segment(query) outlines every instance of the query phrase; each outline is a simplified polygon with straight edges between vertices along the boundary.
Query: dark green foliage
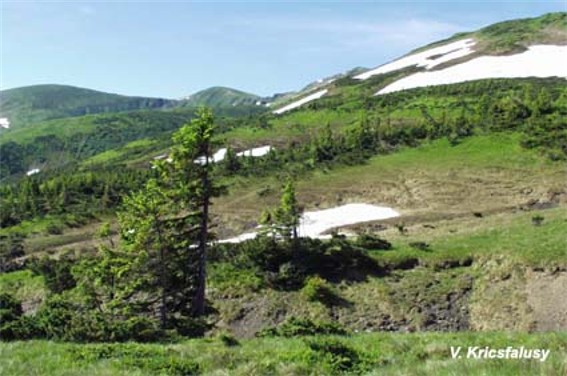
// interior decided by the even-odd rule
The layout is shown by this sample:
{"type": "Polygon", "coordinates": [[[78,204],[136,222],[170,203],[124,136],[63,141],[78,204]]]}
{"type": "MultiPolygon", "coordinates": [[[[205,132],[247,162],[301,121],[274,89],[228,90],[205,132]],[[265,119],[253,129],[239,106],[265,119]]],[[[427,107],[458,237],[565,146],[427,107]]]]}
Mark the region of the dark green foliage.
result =
{"type": "MultiPolygon", "coordinates": [[[[14,185],[0,185],[0,227],[7,227],[16,225],[23,221],[48,215],[60,215],[67,226],[76,227],[83,225],[93,217],[93,212],[103,212],[108,206],[115,206],[121,202],[121,197],[142,185],[142,181],[148,178],[150,172],[124,168],[114,168],[112,169],[102,169],[90,172],[64,171],[60,174],[53,176],[40,176],[27,178],[14,185]]],[[[56,234],[62,231],[61,227],[53,223],[47,229],[49,233],[56,234]]]]}
{"type": "Polygon", "coordinates": [[[26,151],[24,146],[12,141],[0,144],[0,178],[25,171],[27,166],[25,163],[25,155],[26,151]]]}
{"type": "Polygon", "coordinates": [[[536,226],[541,226],[545,218],[544,217],[540,215],[537,215],[532,217],[532,224],[536,226]]]}
{"type": "Polygon", "coordinates": [[[535,148],[540,150],[553,160],[563,160],[567,159],[567,108],[562,116],[556,114],[544,117],[540,117],[529,119],[526,126],[525,135],[522,141],[523,146],[530,148],[535,148]]]}
{"type": "Polygon", "coordinates": [[[348,335],[347,331],[337,323],[333,322],[315,322],[309,319],[305,319],[292,317],[275,327],[264,329],[256,334],[257,337],[291,337],[302,336],[325,335],[348,335]]]}
{"type": "Polygon", "coordinates": [[[5,293],[0,293],[0,324],[5,323],[19,319],[23,313],[21,303],[15,299],[12,295],[5,293]]]}
{"type": "Polygon", "coordinates": [[[258,238],[236,244],[222,244],[215,254],[218,260],[232,262],[237,268],[256,270],[258,275],[262,277],[266,285],[278,289],[297,289],[303,287],[306,277],[317,275],[329,281],[352,280],[364,280],[367,275],[379,275],[384,272],[374,259],[367,255],[366,251],[348,240],[336,237],[328,241],[299,237],[295,253],[291,242],[279,241],[271,237],[258,237],[258,238]]]}
{"type": "Polygon", "coordinates": [[[122,342],[126,341],[149,342],[172,340],[171,334],[160,330],[158,321],[142,317],[131,317],[127,318],[115,316],[111,313],[95,309],[65,295],[55,295],[47,299],[34,316],[22,317],[27,319],[28,330],[27,337],[19,337],[20,339],[29,338],[43,338],[57,340],[80,342],[122,342]],[[34,328],[32,332],[29,328],[34,328]]]}
{"type": "Polygon", "coordinates": [[[35,274],[43,276],[45,284],[49,291],[56,294],[62,293],[64,291],[74,288],[76,285],[76,281],[71,271],[74,264],[74,260],[68,256],[63,255],[58,258],[60,259],[53,259],[46,257],[32,259],[29,263],[28,268],[32,270],[35,274]]]}
{"type": "Polygon", "coordinates": [[[40,333],[34,319],[23,315],[23,312],[21,302],[17,301],[14,297],[9,294],[3,293],[0,296],[0,340],[5,341],[18,340],[22,340],[34,338],[40,333]]]}
{"type": "Polygon", "coordinates": [[[227,175],[232,175],[236,173],[240,170],[241,166],[240,158],[236,154],[232,147],[228,146],[227,148],[226,155],[224,159],[221,164],[222,167],[227,175]]]}
{"type": "Polygon", "coordinates": [[[389,242],[371,233],[363,233],[358,235],[355,242],[356,246],[368,250],[388,250],[392,249],[392,244],[389,242]]]}
{"type": "Polygon", "coordinates": [[[49,223],[46,229],[46,230],[48,234],[53,235],[59,235],[63,233],[63,229],[58,225],[53,223],[49,223]]]}
{"type": "Polygon", "coordinates": [[[228,333],[220,333],[217,338],[226,346],[229,347],[239,346],[241,344],[240,343],[232,334],[228,333]]]}
{"type": "Polygon", "coordinates": [[[360,373],[364,372],[367,365],[356,350],[346,345],[342,342],[336,339],[330,338],[322,338],[304,341],[313,352],[313,361],[322,362],[326,363],[329,367],[332,373],[341,373],[346,372],[351,373],[360,373]]]}
{"type": "Polygon", "coordinates": [[[428,243],[418,241],[420,242],[411,242],[410,241],[409,246],[415,249],[423,251],[427,251],[430,249],[430,245],[428,243]]]}
{"type": "Polygon", "coordinates": [[[21,262],[17,262],[17,259],[25,255],[23,241],[23,236],[17,233],[13,233],[8,235],[0,235],[0,272],[4,273],[5,272],[13,271],[18,269],[24,264],[21,262]]]}

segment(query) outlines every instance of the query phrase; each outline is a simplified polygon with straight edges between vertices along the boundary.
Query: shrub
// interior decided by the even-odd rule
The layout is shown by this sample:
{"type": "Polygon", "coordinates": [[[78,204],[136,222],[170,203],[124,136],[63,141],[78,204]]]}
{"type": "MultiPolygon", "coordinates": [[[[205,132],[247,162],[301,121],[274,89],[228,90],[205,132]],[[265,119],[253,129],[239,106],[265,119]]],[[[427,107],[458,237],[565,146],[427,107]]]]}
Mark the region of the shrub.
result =
{"type": "Polygon", "coordinates": [[[218,338],[225,346],[230,347],[238,346],[241,344],[240,343],[232,334],[228,333],[219,333],[218,338]]]}
{"type": "Polygon", "coordinates": [[[55,224],[54,223],[50,223],[46,228],[47,233],[53,235],[59,235],[63,233],[63,231],[62,227],[55,224]]]}
{"type": "Polygon", "coordinates": [[[309,348],[314,352],[313,361],[326,363],[331,369],[333,373],[340,372],[359,372],[364,371],[365,365],[357,351],[338,340],[330,338],[322,338],[324,339],[307,340],[306,343],[309,348]]]}
{"type": "Polygon", "coordinates": [[[301,291],[302,295],[310,301],[315,301],[320,302],[326,305],[331,305],[337,301],[337,295],[332,286],[325,280],[318,276],[308,278],[308,279],[301,291]]]}
{"type": "Polygon", "coordinates": [[[18,339],[17,334],[17,323],[23,313],[21,303],[15,299],[12,295],[3,292],[0,296],[0,340],[11,340],[18,339]]]}
{"type": "Polygon", "coordinates": [[[407,229],[404,223],[396,223],[395,226],[400,234],[401,235],[406,235],[407,233],[407,229]]]}
{"type": "Polygon", "coordinates": [[[313,335],[347,335],[348,333],[345,329],[338,324],[333,322],[314,322],[309,319],[303,319],[292,317],[275,327],[264,329],[256,334],[257,337],[289,337],[313,335]]]}
{"type": "Polygon", "coordinates": [[[392,244],[386,240],[382,239],[375,235],[368,233],[363,233],[357,237],[357,238],[354,244],[364,249],[371,250],[389,250],[392,248],[392,244]]]}
{"type": "Polygon", "coordinates": [[[71,272],[71,269],[73,265],[73,262],[69,257],[63,256],[58,260],[51,259],[47,257],[40,258],[35,258],[31,260],[29,267],[35,274],[44,276],[45,284],[49,291],[57,294],[75,287],[76,285],[76,281],[71,272]]]}
{"type": "Polygon", "coordinates": [[[430,245],[428,243],[419,241],[417,242],[413,242],[409,243],[409,246],[415,249],[423,251],[427,251],[430,249],[430,245]]]}
{"type": "Polygon", "coordinates": [[[0,235],[0,272],[8,272],[17,270],[23,268],[23,262],[17,262],[16,260],[21,257],[25,255],[23,241],[23,235],[16,233],[6,235],[0,235]]]}
{"type": "Polygon", "coordinates": [[[544,217],[540,215],[536,215],[532,217],[532,224],[535,226],[539,226],[543,223],[544,219],[544,217]]]}
{"type": "Polygon", "coordinates": [[[177,333],[182,336],[189,337],[202,337],[207,330],[211,329],[211,324],[208,324],[205,319],[201,318],[185,317],[176,317],[171,320],[171,326],[176,329],[177,333]]]}

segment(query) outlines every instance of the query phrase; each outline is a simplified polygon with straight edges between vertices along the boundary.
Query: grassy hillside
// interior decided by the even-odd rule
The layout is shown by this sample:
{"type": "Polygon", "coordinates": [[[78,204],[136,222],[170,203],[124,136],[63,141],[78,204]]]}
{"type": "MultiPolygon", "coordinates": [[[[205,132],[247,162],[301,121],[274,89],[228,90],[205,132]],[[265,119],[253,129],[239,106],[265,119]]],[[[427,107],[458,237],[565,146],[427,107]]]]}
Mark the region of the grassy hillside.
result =
{"type": "MultiPolygon", "coordinates": [[[[87,89],[62,85],[37,85],[6,90],[0,92],[1,102],[0,113],[1,117],[8,117],[11,123],[11,128],[21,128],[45,120],[80,116],[92,114],[139,110],[146,109],[160,109],[174,106],[177,101],[159,98],[135,97],[113,94],[87,89]]],[[[8,132],[3,129],[3,133],[8,132]]]]}

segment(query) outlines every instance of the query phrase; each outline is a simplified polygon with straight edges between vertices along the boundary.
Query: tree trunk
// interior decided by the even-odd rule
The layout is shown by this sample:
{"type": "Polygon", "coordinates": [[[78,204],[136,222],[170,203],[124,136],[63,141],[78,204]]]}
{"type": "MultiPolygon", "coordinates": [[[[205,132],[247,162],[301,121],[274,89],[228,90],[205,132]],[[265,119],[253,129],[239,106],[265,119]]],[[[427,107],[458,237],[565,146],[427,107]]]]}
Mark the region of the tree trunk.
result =
{"type": "Polygon", "coordinates": [[[166,265],[164,245],[161,229],[159,222],[159,218],[156,216],[153,217],[157,224],[156,229],[159,241],[159,246],[160,280],[161,290],[159,316],[160,314],[160,325],[163,330],[167,327],[167,308],[166,304],[167,300],[166,292],[167,288],[166,273],[166,265]]]}
{"type": "Polygon", "coordinates": [[[208,217],[210,193],[209,178],[208,174],[209,170],[209,160],[210,156],[208,152],[206,154],[202,180],[203,188],[202,211],[199,241],[199,253],[198,276],[197,290],[193,302],[193,314],[197,317],[205,315],[205,302],[206,280],[206,259],[208,235],[208,217]]]}

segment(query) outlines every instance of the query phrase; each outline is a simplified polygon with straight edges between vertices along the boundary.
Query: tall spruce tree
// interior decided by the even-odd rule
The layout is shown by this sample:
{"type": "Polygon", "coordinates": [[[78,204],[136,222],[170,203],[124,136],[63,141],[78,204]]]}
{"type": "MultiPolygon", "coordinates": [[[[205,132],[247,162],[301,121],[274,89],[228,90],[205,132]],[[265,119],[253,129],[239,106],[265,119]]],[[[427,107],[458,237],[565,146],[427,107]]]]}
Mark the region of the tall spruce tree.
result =
{"type": "Polygon", "coordinates": [[[183,238],[178,240],[177,246],[182,248],[181,253],[187,255],[183,274],[187,278],[186,283],[193,280],[195,291],[192,295],[191,312],[193,316],[202,316],[205,312],[206,270],[207,246],[212,237],[209,230],[209,209],[212,198],[220,195],[223,190],[212,180],[213,156],[214,117],[211,109],[202,108],[197,111],[197,117],[188,125],[183,127],[173,135],[174,146],[170,155],[172,162],[168,164],[162,162],[159,171],[169,198],[177,209],[172,221],[177,231],[182,233],[183,238]]]}
{"type": "Polygon", "coordinates": [[[155,162],[155,176],[146,183],[143,189],[126,197],[119,213],[119,220],[122,241],[119,249],[102,248],[100,262],[91,269],[89,278],[82,278],[83,286],[99,301],[105,301],[113,317],[120,316],[124,318],[139,316],[151,317],[158,320],[162,329],[174,328],[184,334],[190,331],[192,317],[200,316],[205,313],[206,263],[207,245],[212,237],[209,231],[209,209],[211,198],[222,193],[211,177],[214,122],[212,111],[201,108],[192,122],[178,130],[173,137],[173,146],[168,161],[155,162]]]}

